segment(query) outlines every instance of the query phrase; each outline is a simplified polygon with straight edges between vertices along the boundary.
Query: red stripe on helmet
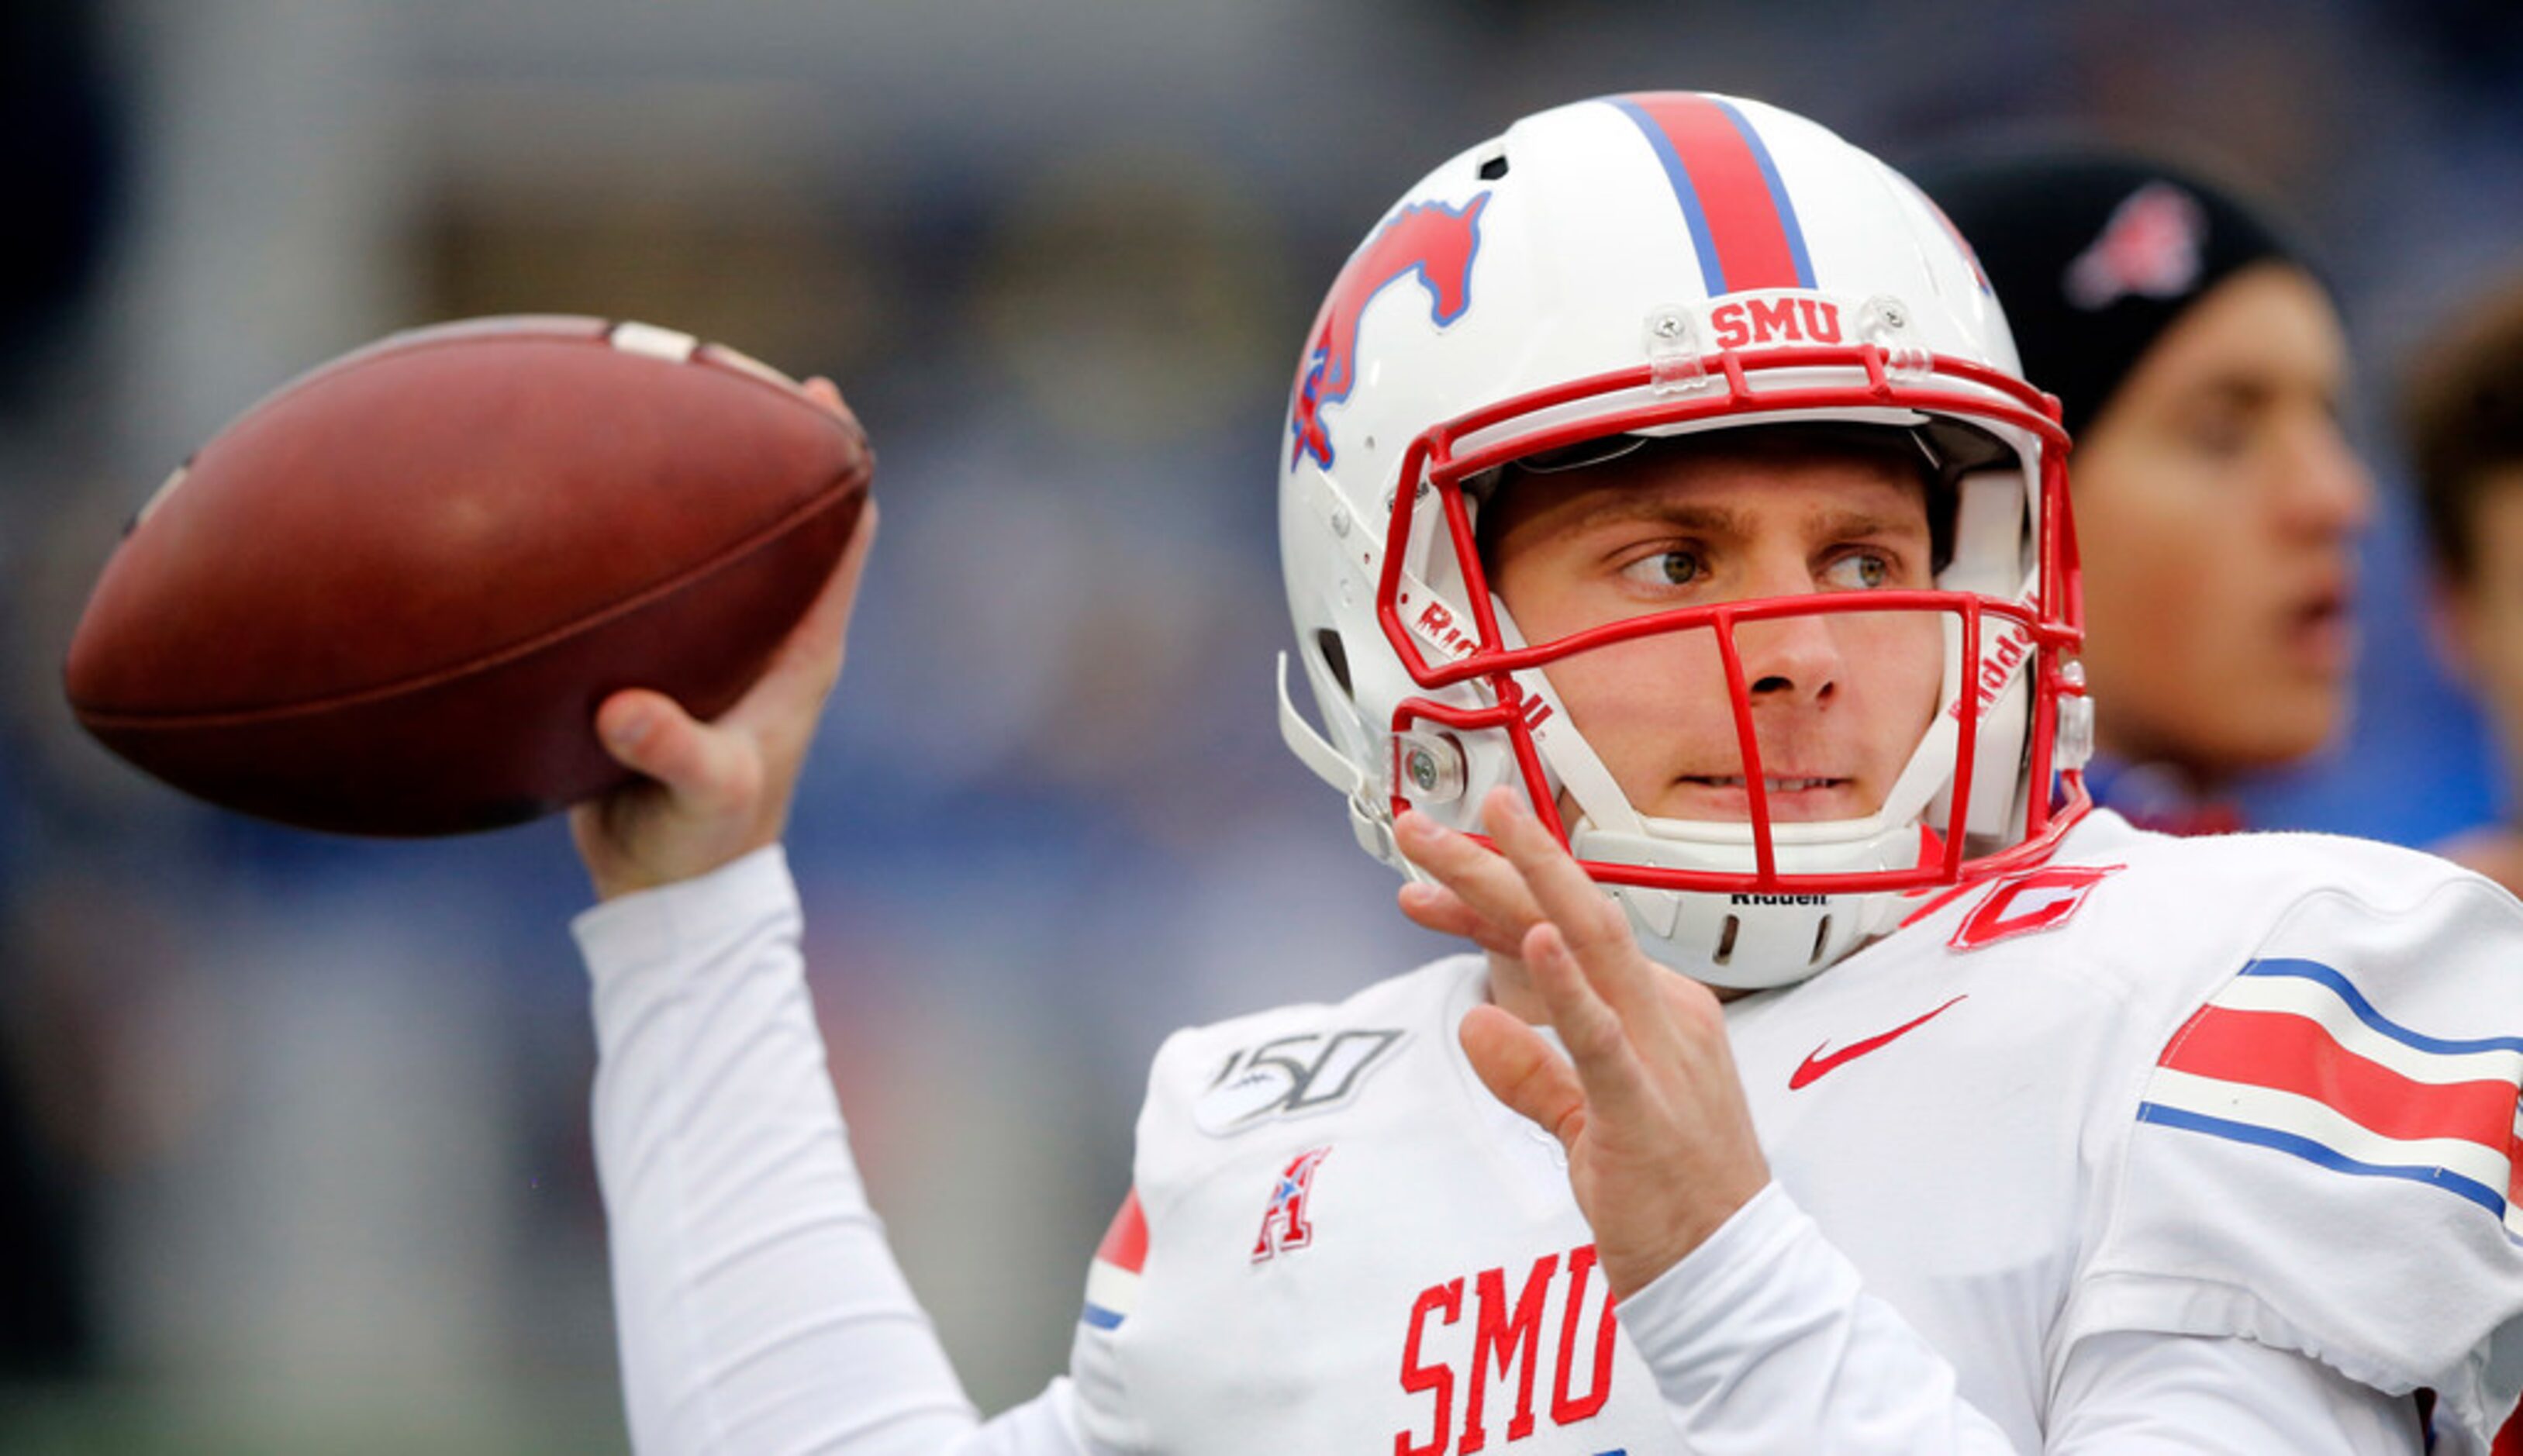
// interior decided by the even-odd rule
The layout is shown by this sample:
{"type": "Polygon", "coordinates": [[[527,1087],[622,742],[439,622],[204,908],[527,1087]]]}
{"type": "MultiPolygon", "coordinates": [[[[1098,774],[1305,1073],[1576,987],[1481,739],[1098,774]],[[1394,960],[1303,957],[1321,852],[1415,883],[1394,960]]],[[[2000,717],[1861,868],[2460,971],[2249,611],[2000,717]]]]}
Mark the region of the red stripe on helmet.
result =
{"type": "Polygon", "coordinates": [[[1645,93],[1624,98],[1659,127],[1686,172],[1705,220],[1727,291],[1811,287],[1811,280],[1800,275],[1795,250],[1761,156],[1732,114],[1713,99],[1693,94],[1645,93]]]}

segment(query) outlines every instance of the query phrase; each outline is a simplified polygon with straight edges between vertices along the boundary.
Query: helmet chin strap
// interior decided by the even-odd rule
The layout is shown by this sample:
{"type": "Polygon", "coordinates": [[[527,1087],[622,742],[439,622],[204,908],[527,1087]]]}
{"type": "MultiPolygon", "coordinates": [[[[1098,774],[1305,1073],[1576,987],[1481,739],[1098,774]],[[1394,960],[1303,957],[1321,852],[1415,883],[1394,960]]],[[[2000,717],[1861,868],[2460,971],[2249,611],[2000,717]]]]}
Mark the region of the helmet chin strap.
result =
{"type": "MultiPolygon", "coordinates": [[[[1600,758],[1574,727],[1566,706],[1540,667],[1514,674],[1518,686],[1549,708],[1539,727],[1531,729],[1535,745],[1553,781],[1548,787],[1564,791],[1575,801],[1583,820],[1615,832],[1645,835],[1645,822],[1635,810],[1600,758]]],[[[1492,592],[1493,609],[1503,645],[1510,651],[1528,646],[1502,598],[1492,592]]]]}

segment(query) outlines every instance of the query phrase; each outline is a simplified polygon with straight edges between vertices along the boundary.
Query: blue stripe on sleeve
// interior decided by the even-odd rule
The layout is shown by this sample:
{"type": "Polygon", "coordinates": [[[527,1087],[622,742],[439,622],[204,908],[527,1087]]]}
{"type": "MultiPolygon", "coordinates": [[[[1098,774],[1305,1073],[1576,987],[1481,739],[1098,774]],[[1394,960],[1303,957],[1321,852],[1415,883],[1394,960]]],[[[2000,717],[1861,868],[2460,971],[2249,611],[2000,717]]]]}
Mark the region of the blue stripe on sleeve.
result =
{"type": "Polygon", "coordinates": [[[2140,1104],[2138,1120],[2273,1149],[2339,1172],[2356,1175],[2398,1178],[2442,1188],[2487,1209],[2491,1214],[2502,1218],[2506,1204],[2501,1195],[2469,1178],[2436,1166],[2371,1164],[2350,1157],[2319,1142],[2289,1132],[2202,1114],[2150,1102],[2140,1104]]]}
{"type": "Polygon", "coordinates": [[[2523,1052],[2523,1037],[2501,1037],[2471,1040],[2452,1040],[2429,1037],[2403,1026],[2381,1014],[2340,971],[2319,963],[2301,959],[2274,958],[2252,961],[2238,973],[2253,976],[2290,976],[2313,981],[2331,989],[2365,1025],[2382,1035],[2416,1050],[2443,1056],[2484,1052],[2523,1052]]]}

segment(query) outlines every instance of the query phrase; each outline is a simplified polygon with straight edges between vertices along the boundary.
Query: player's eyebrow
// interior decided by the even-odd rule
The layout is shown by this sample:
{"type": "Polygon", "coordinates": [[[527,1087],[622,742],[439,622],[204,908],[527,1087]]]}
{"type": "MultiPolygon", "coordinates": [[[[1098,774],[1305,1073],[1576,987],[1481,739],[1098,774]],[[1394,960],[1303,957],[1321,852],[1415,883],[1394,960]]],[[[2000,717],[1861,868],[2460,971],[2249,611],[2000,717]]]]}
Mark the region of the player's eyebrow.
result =
{"type": "Polygon", "coordinates": [[[2343,369],[2314,366],[2277,376],[2266,372],[2218,373],[2205,380],[2187,392],[2183,402],[2193,408],[2263,408],[2288,396],[2309,396],[2335,407],[2345,395],[2349,383],[2343,369]]]}
{"type": "Polygon", "coordinates": [[[2210,406],[2256,406],[2266,402],[2276,392],[2266,380],[2254,376],[2235,374],[2214,376],[2201,383],[2187,393],[2192,402],[2210,406]]]}
{"type": "MultiPolygon", "coordinates": [[[[1722,539],[1749,534],[1750,526],[1743,512],[1730,505],[1671,500],[1648,494],[1614,494],[1585,509],[1572,528],[1580,532],[1611,525],[1642,522],[1690,534],[1722,539]]],[[[1834,540],[1853,540],[1928,534],[1925,518],[1910,513],[1859,508],[1836,508],[1808,513],[1803,523],[1811,536],[1834,540]]]]}
{"type": "Polygon", "coordinates": [[[1864,510],[1841,510],[1823,514],[1818,519],[1819,535],[1835,540],[1857,540],[1910,536],[1925,537],[1929,534],[1928,523],[1923,515],[1906,513],[1896,514],[1864,510]]]}
{"type": "Polygon", "coordinates": [[[1740,534],[1743,526],[1742,513],[1731,506],[1673,500],[1651,493],[1617,492],[1604,494],[1581,513],[1573,527],[1582,531],[1609,525],[1642,522],[1699,534],[1722,536],[1740,534]]]}

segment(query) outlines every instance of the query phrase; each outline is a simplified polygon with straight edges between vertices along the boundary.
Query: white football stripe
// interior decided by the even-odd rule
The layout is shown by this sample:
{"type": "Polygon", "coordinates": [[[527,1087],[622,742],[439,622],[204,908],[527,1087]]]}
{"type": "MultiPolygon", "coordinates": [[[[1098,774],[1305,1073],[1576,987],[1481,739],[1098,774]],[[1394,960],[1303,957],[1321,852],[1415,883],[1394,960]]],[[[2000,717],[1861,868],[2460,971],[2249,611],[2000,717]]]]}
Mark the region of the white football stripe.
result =
{"type": "Polygon", "coordinates": [[[773,366],[722,344],[709,347],[709,357],[718,362],[789,389],[798,389],[798,382],[773,366]]]}
{"type": "Polygon", "coordinates": [[[697,347],[698,340],[690,334],[627,319],[619,323],[610,331],[609,340],[614,349],[643,354],[678,363],[688,361],[697,347]]]}
{"type": "Polygon", "coordinates": [[[2306,977],[2287,975],[2244,975],[2235,977],[2212,1000],[2214,1006],[2239,1010],[2292,1012],[2317,1021],[2346,1049],[2413,1080],[2439,1085],[2484,1080],[2523,1081],[2523,1051],[2495,1050],[2464,1053],[2435,1053],[2411,1047],[2370,1028],[2331,987],[2306,977]]]}
{"type": "Polygon", "coordinates": [[[2386,1166],[2441,1167],[2482,1184],[2501,1198],[2507,1190],[2509,1166],[2503,1154],[2468,1141],[2454,1138],[2400,1139],[2385,1137],[2362,1127],[2320,1102],[2292,1093],[2213,1079],[2160,1067],[2149,1082],[2146,1100],[2187,1111],[2290,1133],[2322,1145],[2353,1160],[2386,1166]]]}
{"type": "Polygon", "coordinates": [[[1140,1280],[1138,1275],[1099,1258],[1091,1261],[1084,1296],[1085,1302],[1124,1317],[1133,1312],[1140,1280]]]}

